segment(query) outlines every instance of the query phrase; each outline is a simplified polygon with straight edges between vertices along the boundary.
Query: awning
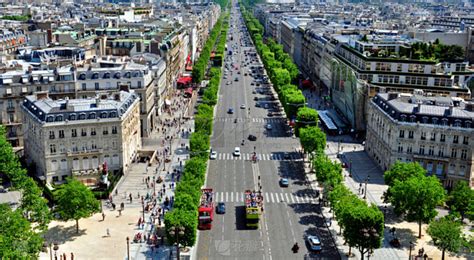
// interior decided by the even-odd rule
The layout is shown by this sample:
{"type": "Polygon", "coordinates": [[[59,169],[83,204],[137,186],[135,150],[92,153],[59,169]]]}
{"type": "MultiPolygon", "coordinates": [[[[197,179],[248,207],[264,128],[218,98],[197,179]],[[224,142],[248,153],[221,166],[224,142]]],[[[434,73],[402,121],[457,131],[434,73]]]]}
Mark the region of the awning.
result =
{"type": "Polygon", "coordinates": [[[177,83],[180,84],[184,84],[184,85],[188,84],[192,82],[192,77],[182,77],[178,79],[177,83]]]}
{"type": "Polygon", "coordinates": [[[331,118],[327,115],[327,111],[321,110],[319,110],[318,113],[318,115],[326,127],[330,130],[337,130],[337,126],[336,126],[331,118]]]}

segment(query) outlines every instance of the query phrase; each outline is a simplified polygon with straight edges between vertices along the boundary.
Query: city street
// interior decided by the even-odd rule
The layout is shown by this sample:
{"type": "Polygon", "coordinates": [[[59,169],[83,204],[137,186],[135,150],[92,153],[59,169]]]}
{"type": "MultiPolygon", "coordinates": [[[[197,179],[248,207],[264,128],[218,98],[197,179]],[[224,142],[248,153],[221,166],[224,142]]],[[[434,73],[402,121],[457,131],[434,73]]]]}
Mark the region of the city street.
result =
{"type": "Polygon", "coordinates": [[[268,116],[268,112],[272,110],[266,103],[271,104],[269,96],[262,94],[263,86],[250,85],[253,79],[250,75],[245,76],[251,65],[262,65],[254,62],[246,66],[244,51],[255,50],[249,46],[241,48],[241,37],[240,28],[244,25],[240,13],[234,6],[227,45],[232,47],[233,55],[228,55],[226,60],[230,60],[231,64],[228,74],[222,80],[211,142],[212,149],[217,152],[217,159],[210,161],[206,186],[215,190],[215,202],[226,202],[226,213],[222,215],[215,214],[212,230],[200,231],[197,249],[197,259],[301,259],[307,256],[316,256],[329,259],[338,259],[339,255],[329,232],[324,223],[324,219],[319,213],[318,194],[306,185],[303,162],[301,158],[299,140],[287,134],[288,127],[284,116],[268,116]],[[244,190],[258,190],[259,179],[261,184],[264,201],[264,209],[258,230],[246,229],[245,224],[244,190]],[[323,250],[318,254],[309,253],[309,249],[305,241],[306,235],[318,235],[321,239],[323,250]],[[288,178],[290,185],[286,188],[280,187],[279,182],[280,177],[288,178]],[[235,147],[240,147],[242,155],[238,158],[231,155],[235,147]],[[301,248],[295,255],[290,248],[297,242],[301,248]],[[255,152],[259,160],[256,164],[251,159],[251,155],[255,152]],[[247,140],[249,135],[257,136],[257,141],[247,140]],[[235,109],[233,114],[227,113],[230,108],[235,109]],[[266,129],[269,123],[272,130],[266,129]],[[261,107],[254,106],[259,102],[261,107]],[[253,101],[256,96],[259,101],[253,101]]]}

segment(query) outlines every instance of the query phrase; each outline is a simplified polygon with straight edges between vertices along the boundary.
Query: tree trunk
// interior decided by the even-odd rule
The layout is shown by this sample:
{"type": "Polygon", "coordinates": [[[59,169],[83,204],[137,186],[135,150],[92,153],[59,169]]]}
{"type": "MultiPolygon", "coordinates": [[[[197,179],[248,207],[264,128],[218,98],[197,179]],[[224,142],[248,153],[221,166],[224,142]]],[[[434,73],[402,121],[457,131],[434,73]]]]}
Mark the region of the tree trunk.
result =
{"type": "Polygon", "coordinates": [[[418,238],[421,238],[422,236],[421,232],[422,230],[422,221],[421,220],[418,222],[419,226],[419,233],[418,238]]]}
{"type": "Polygon", "coordinates": [[[443,249],[442,252],[442,260],[446,259],[445,258],[445,249],[443,249]]]}
{"type": "Polygon", "coordinates": [[[361,254],[361,258],[359,259],[364,260],[364,250],[362,249],[363,250],[359,250],[361,254]]]}
{"type": "Polygon", "coordinates": [[[76,222],[76,233],[79,233],[79,223],[77,219],[76,222]]]}
{"type": "Polygon", "coordinates": [[[352,255],[351,250],[351,246],[349,246],[349,254],[348,252],[349,257],[352,255]]]}

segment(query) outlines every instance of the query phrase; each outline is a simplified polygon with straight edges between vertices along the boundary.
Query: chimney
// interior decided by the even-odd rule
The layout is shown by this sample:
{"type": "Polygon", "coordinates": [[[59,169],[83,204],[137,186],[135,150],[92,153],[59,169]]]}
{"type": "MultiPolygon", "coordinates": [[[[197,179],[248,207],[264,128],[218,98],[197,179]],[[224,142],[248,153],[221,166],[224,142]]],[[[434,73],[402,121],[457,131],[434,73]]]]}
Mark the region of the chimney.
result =
{"type": "Polygon", "coordinates": [[[120,101],[121,99],[120,97],[120,93],[116,93],[115,95],[114,93],[114,100],[116,101],[120,101]]]}
{"type": "Polygon", "coordinates": [[[454,106],[455,105],[451,104],[449,106],[449,115],[453,115],[454,110],[454,106]]]}
{"type": "Polygon", "coordinates": [[[122,84],[119,86],[119,90],[122,91],[129,92],[129,86],[126,84],[122,84]]]}

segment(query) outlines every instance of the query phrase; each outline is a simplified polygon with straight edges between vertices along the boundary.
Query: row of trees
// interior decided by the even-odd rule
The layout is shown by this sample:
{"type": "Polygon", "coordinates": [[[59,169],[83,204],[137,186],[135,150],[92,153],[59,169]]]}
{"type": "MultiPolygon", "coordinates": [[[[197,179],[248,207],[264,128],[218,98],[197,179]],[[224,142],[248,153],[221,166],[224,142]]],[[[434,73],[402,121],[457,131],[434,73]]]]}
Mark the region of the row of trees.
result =
{"type": "Polygon", "coordinates": [[[248,30],[254,42],[256,49],[260,56],[275,90],[276,90],[282,103],[286,113],[290,119],[294,119],[299,108],[305,105],[305,98],[303,94],[294,83],[296,80],[299,72],[297,67],[293,62],[290,56],[284,52],[282,46],[271,39],[264,43],[263,38],[263,27],[257,19],[248,11],[244,8],[242,8],[242,13],[248,30]]]}
{"type": "Polygon", "coordinates": [[[209,35],[200,53],[198,60],[194,63],[192,73],[193,82],[199,83],[203,80],[209,64],[210,56],[211,58],[211,53],[214,48],[217,38],[221,32],[223,16],[221,16],[217,21],[209,35]]]}
{"type": "MultiPolygon", "coordinates": [[[[217,102],[218,95],[217,95],[221,77],[221,68],[214,67],[209,70],[210,82],[203,95],[203,103],[198,106],[195,118],[195,131],[191,134],[190,141],[190,149],[191,159],[187,160],[184,169],[182,178],[178,184],[175,191],[175,197],[173,209],[165,215],[165,225],[168,236],[168,241],[175,243],[175,236],[171,236],[169,231],[173,227],[179,226],[185,228],[184,236],[180,238],[180,244],[187,246],[195,245],[198,222],[198,209],[200,201],[201,192],[201,188],[204,184],[206,175],[207,168],[208,152],[210,148],[210,135],[212,134],[213,116],[214,107],[217,102]]],[[[220,30],[220,36],[219,41],[215,47],[216,54],[224,56],[226,38],[228,29],[229,16],[226,12],[221,18],[223,26],[220,30]]]]}

